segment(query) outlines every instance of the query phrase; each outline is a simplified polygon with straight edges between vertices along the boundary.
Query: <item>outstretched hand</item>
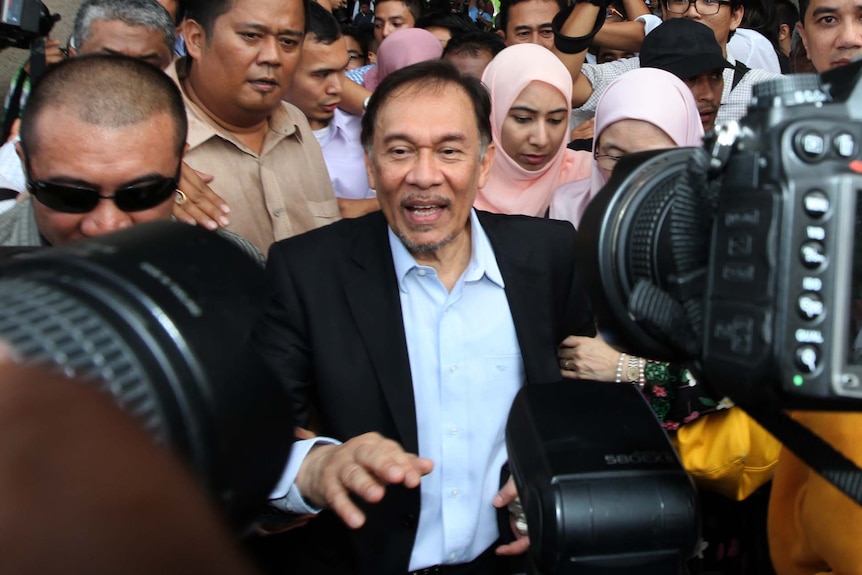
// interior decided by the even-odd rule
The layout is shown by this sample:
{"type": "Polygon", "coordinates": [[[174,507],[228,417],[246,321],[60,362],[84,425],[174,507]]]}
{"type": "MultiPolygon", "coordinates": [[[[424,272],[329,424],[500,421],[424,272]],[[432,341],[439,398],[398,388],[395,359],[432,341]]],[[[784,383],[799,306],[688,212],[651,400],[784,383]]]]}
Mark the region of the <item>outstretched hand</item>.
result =
{"type": "Polygon", "coordinates": [[[301,466],[295,482],[306,501],[317,507],[333,509],[351,529],[361,528],[365,521],[365,514],[351,501],[350,494],[354,493],[371,503],[378,503],[384,496],[387,485],[402,484],[409,488],[416,488],[420,483],[421,477],[431,472],[433,465],[432,461],[407,452],[396,442],[373,432],[355,437],[341,445],[321,445],[312,449],[301,466]]]}

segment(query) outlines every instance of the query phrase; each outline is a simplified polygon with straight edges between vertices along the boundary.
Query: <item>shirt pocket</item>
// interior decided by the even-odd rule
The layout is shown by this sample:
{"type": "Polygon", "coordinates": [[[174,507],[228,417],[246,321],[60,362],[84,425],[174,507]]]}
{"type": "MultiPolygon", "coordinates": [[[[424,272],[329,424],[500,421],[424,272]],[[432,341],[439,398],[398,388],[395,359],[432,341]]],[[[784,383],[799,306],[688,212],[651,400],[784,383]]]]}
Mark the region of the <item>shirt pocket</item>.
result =
{"type": "Polygon", "coordinates": [[[511,354],[513,355],[491,356],[486,356],[484,363],[484,373],[486,381],[516,381],[520,383],[524,377],[524,370],[522,358],[521,354],[511,354]]]}
{"type": "Polygon", "coordinates": [[[306,203],[308,210],[315,222],[323,225],[334,222],[341,219],[340,211],[339,211],[337,199],[336,198],[319,201],[315,201],[307,200],[306,203]]]}

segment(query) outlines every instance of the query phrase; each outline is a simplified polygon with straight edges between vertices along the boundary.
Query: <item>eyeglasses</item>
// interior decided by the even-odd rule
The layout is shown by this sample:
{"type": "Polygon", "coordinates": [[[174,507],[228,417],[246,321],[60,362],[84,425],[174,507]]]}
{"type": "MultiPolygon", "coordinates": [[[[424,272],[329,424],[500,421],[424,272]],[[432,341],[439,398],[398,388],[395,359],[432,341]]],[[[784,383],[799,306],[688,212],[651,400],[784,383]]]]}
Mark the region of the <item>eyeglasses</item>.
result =
{"type": "Polygon", "coordinates": [[[722,5],[730,5],[731,2],[724,0],[664,0],[665,6],[670,13],[679,14],[683,14],[687,12],[692,3],[694,4],[697,12],[703,16],[714,15],[718,13],[722,5]]]}
{"type": "Polygon", "coordinates": [[[618,161],[624,157],[622,156],[603,154],[594,153],[594,158],[600,168],[610,171],[613,171],[618,161]]]}
{"type": "Polygon", "coordinates": [[[161,177],[152,181],[135,184],[117,189],[113,196],[102,195],[99,189],[44,181],[27,180],[27,189],[37,200],[49,208],[60,212],[78,214],[87,213],[95,209],[101,199],[112,199],[119,209],[125,212],[137,212],[153,208],[165,201],[173,194],[177,186],[177,178],[161,177]]]}

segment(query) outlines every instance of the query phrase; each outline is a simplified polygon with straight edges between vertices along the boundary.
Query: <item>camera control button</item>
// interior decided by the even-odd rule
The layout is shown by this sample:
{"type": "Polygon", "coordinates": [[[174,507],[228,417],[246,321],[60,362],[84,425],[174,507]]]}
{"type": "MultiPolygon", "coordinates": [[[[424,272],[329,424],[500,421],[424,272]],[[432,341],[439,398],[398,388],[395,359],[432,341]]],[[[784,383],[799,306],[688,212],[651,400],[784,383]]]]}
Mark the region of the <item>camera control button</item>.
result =
{"type": "Polygon", "coordinates": [[[850,158],[854,157],[856,148],[855,138],[851,133],[843,132],[835,136],[833,140],[833,145],[838,155],[843,158],[850,158]]]}
{"type": "Polygon", "coordinates": [[[822,190],[811,190],[804,195],[803,200],[803,206],[807,215],[812,218],[819,219],[826,215],[830,208],[830,202],[828,196],[822,190]]]}
{"type": "Polygon", "coordinates": [[[824,247],[822,243],[818,241],[808,241],[803,243],[800,249],[800,255],[801,261],[806,268],[811,269],[815,269],[826,263],[826,257],[824,253],[824,247]]]}
{"type": "Polygon", "coordinates": [[[821,298],[817,293],[808,292],[803,294],[798,298],[797,307],[801,317],[804,319],[813,320],[822,316],[824,312],[824,306],[821,298]]]}
{"type": "Polygon", "coordinates": [[[819,349],[813,345],[802,345],[796,349],[795,356],[795,365],[801,370],[806,373],[814,373],[818,368],[820,364],[820,358],[819,349]]]}
{"type": "Polygon", "coordinates": [[[796,136],[795,143],[796,152],[803,161],[813,162],[817,161],[823,157],[826,151],[827,142],[825,138],[821,133],[812,131],[803,131],[796,136]]]}

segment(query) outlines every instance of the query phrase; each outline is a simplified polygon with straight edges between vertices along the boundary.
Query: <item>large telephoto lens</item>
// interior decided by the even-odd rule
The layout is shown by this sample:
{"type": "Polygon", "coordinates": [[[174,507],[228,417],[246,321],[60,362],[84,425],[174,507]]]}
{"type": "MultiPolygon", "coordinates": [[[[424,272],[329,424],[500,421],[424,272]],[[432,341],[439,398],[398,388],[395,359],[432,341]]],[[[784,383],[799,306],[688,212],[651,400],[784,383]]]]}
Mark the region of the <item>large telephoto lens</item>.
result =
{"type": "Polygon", "coordinates": [[[577,252],[603,336],[617,348],[650,358],[672,361],[691,359],[692,344],[690,316],[699,310],[678,308],[679,315],[659,314],[660,325],[652,330],[630,307],[639,285],[658,287],[638,302],[647,306],[659,303],[650,301],[660,290],[677,301],[689,301],[694,306],[700,305],[707,268],[710,225],[705,216],[696,186],[686,185],[690,162],[706,155],[700,148],[678,148],[671,150],[652,151],[629,155],[621,160],[606,185],[589,204],[579,227],[577,252]],[[667,336],[669,332],[683,341],[675,341],[667,336]]]}
{"type": "Polygon", "coordinates": [[[289,400],[249,344],[249,333],[265,301],[265,275],[263,269],[234,243],[213,232],[185,224],[162,222],[139,225],[124,231],[55,248],[48,248],[11,257],[0,266],[0,338],[10,347],[16,360],[48,366],[66,375],[95,382],[155,438],[185,459],[234,526],[240,529],[261,506],[280,475],[289,452],[293,434],[289,400]]]}

